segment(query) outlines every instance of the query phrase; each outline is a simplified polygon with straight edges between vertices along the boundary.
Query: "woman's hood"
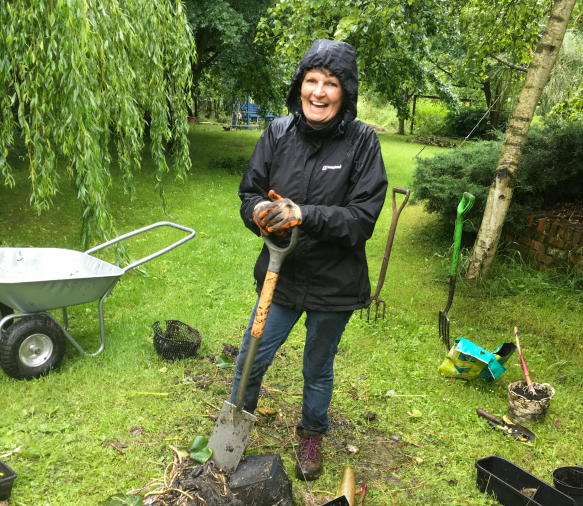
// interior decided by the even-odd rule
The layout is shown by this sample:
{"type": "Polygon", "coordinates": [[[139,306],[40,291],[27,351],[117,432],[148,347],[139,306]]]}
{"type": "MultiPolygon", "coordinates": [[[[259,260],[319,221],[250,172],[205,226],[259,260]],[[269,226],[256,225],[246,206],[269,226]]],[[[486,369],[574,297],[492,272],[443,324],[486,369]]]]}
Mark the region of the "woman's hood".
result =
{"type": "Polygon", "coordinates": [[[300,90],[305,70],[321,66],[331,70],[339,80],[346,91],[353,108],[351,113],[346,112],[344,119],[349,120],[355,119],[357,107],[358,91],[358,72],[354,48],[345,42],[320,39],[315,41],[300,61],[292,79],[286,104],[289,110],[293,112],[301,110],[297,100],[300,90]]]}

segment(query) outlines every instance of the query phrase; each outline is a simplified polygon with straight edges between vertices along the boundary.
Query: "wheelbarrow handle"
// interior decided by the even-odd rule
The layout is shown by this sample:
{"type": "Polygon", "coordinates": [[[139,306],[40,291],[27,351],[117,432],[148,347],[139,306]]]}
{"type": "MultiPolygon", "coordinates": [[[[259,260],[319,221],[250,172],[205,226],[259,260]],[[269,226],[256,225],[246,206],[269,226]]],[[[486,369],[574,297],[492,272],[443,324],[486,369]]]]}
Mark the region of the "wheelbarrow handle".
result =
{"type": "Polygon", "coordinates": [[[166,253],[195,237],[196,232],[192,229],[187,227],[169,222],[159,222],[125,234],[86,251],[84,253],[90,255],[98,251],[124,240],[161,226],[167,226],[181,230],[190,234],[188,236],[161,250],[145,257],[123,268],[122,272],[124,273],[136,267],[145,263],[166,253]]]}
{"type": "Polygon", "coordinates": [[[458,263],[459,259],[464,217],[467,212],[472,208],[475,198],[472,194],[465,192],[457,208],[457,216],[455,225],[454,249],[450,276],[456,276],[458,263]]]}
{"type": "Polygon", "coordinates": [[[243,409],[245,392],[257,351],[265,326],[282,263],[285,258],[296,247],[298,231],[297,227],[293,227],[289,245],[285,248],[277,247],[267,236],[262,235],[263,240],[270,253],[270,261],[256,311],[251,332],[251,337],[247,351],[236,397],[236,408],[239,412],[243,409]]]}

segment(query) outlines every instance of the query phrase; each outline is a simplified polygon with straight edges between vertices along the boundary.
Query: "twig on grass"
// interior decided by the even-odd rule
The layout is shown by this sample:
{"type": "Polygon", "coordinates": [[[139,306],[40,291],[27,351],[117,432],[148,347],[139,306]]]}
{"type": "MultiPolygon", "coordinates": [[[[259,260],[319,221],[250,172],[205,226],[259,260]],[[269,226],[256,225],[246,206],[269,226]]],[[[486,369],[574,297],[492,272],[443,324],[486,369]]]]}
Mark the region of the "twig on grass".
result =
{"type": "Polygon", "coordinates": [[[167,396],[171,394],[167,392],[166,393],[156,392],[146,392],[134,391],[130,391],[130,394],[136,395],[140,395],[163,396],[167,396]]]}
{"type": "Polygon", "coordinates": [[[450,498],[451,501],[468,502],[466,503],[477,504],[482,504],[477,502],[469,500],[457,498],[450,498]]]}
{"type": "Polygon", "coordinates": [[[200,397],[199,398],[200,400],[206,404],[210,406],[219,411],[220,411],[220,408],[211,403],[200,397]]]}
{"type": "Polygon", "coordinates": [[[9,457],[14,454],[19,452],[20,451],[22,447],[21,448],[20,446],[15,449],[3,455],[0,455],[0,459],[4,459],[9,457]]]}
{"type": "Polygon", "coordinates": [[[272,391],[286,395],[297,396],[303,396],[303,394],[301,393],[293,393],[282,391],[274,387],[266,387],[268,391],[272,391]]]}

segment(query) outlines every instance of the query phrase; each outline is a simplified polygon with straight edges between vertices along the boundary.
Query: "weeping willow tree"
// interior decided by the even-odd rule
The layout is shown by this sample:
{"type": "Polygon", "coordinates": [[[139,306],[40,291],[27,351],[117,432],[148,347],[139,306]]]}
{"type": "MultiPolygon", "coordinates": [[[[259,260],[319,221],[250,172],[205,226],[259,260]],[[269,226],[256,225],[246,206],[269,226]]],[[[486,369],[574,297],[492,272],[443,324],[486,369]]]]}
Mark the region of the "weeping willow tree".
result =
{"type": "Polygon", "coordinates": [[[537,114],[548,114],[554,106],[571,98],[583,83],[583,35],[574,30],[569,30],[566,34],[548,83],[542,93],[537,114]]]}
{"type": "Polygon", "coordinates": [[[69,178],[74,182],[81,207],[82,239],[84,247],[96,240],[106,240],[116,233],[107,200],[108,189],[112,184],[110,146],[115,146],[126,193],[134,195],[133,174],[140,169],[146,121],[148,117],[151,152],[156,168],[155,185],[164,203],[163,174],[168,173],[167,154],[173,159],[173,173],[182,178],[190,167],[187,134],[187,110],[191,77],[191,60],[194,55],[193,39],[180,0],[3,0],[0,5],[0,172],[5,185],[12,187],[15,181],[8,159],[8,150],[17,135],[22,136],[28,158],[31,188],[30,203],[39,214],[50,206],[61,181],[69,178]]]}

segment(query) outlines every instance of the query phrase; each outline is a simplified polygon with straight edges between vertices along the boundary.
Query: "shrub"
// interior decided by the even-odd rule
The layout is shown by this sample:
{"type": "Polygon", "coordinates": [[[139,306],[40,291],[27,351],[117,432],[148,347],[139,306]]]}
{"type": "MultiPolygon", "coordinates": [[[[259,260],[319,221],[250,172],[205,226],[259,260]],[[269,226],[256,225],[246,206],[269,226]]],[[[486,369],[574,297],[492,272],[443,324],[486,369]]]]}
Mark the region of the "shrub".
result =
{"type": "Polygon", "coordinates": [[[414,128],[414,134],[419,135],[439,135],[443,133],[443,130],[446,124],[448,112],[446,106],[441,102],[429,99],[418,99],[416,105],[414,128]]]}
{"type": "MultiPolygon", "coordinates": [[[[538,213],[546,207],[554,204],[579,200],[583,194],[583,125],[578,122],[569,123],[560,121],[553,121],[542,125],[531,127],[519,166],[517,182],[505,224],[506,231],[516,233],[525,227],[529,215],[538,213]]],[[[502,143],[498,141],[481,141],[465,149],[439,154],[432,158],[418,159],[411,185],[413,192],[413,202],[423,202],[426,210],[431,213],[440,213],[444,218],[443,223],[448,233],[453,230],[457,206],[464,192],[468,191],[476,196],[476,200],[464,223],[464,230],[477,233],[482,219],[489,190],[496,168],[502,143]]]]}
{"type": "MultiPolygon", "coordinates": [[[[461,107],[457,110],[448,112],[446,119],[446,124],[443,136],[444,135],[455,137],[465,137],[472,132],[471,139],[485,139],[493,129],[489,121],[489,114],[484,117],[487,111],[486,109],[481,109],[461,107]],[[479,125],[477,123],[483,118],[479,125]]],[[[506,112],[501,112],[498,125],[498,131],[505,131],[508,124],[510,115],[506,112]]]]}

